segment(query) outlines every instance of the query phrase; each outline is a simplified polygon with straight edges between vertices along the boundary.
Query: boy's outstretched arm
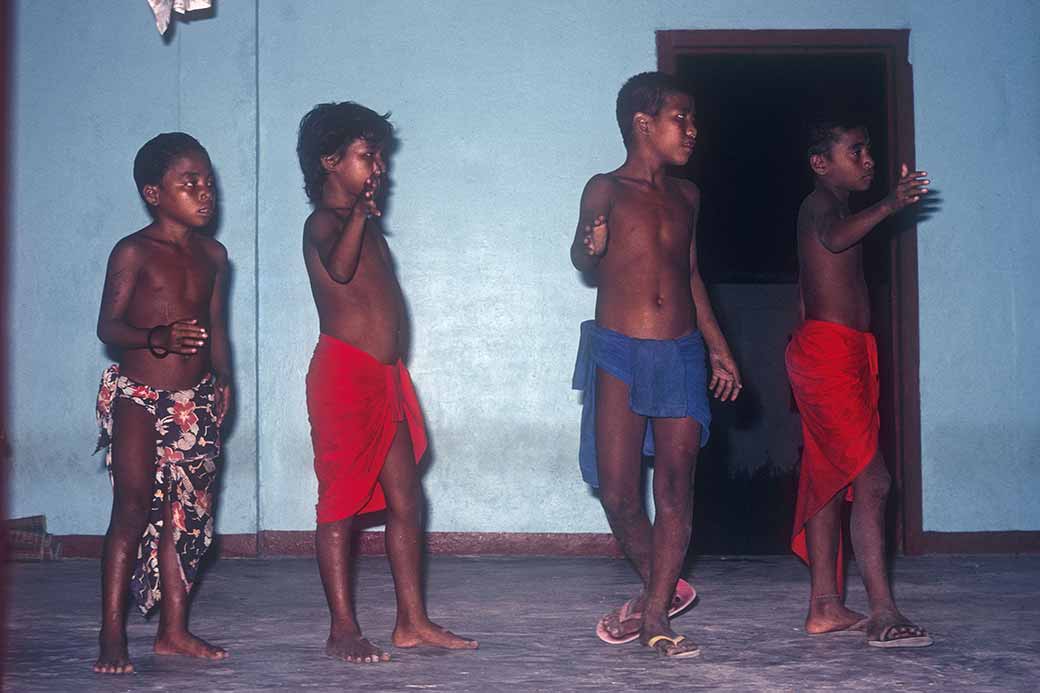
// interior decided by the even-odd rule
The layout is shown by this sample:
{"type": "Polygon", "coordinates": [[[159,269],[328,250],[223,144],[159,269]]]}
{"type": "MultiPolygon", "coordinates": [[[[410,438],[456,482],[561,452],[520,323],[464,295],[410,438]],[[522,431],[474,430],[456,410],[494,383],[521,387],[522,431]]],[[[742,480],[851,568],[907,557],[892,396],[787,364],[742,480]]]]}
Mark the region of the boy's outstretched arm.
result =
{"type": "Polygon", "coordinates": [[[359,264],[364,235],[365,223],[368,216],[382,216],[376,202],[376,196],[380,183],[380,176],[371,176],[365,183],[363,192],[359,195],[344,222],[333,212],[326,210],[320,210],[307,221],[304,234],[305,242],[312,244],[317,251],[322,264],[331,278],[341,284],[348,284],[353,278],[359,264]]]}
{"type": "Polygon", "coordinates": [[[210,301],[211,364],[213,373],[216,379],[217,400],[215,413],[218,426],[222,423],[231,405],[231,355],[226,316],[227,312],[227,286],[229,274],[229,265],[227,251],[223,245],[215,242],[218,268],[210,301]]]}
{"type": "Polygon", "coordinates": [[[610,194],[610,181],[606,176],[596,175],[588,182],[582,194],[579,219],[576,232],[570,251],[572,263],[578,271],[587,272],[595,268],[606,252],[609,234],[607,222],[609,217],[611,205],[610,194]]]}
{"type": "Polygon", "coordinates": [[[185,355],[195,354],[207,338],[205,329],[197,325],[197,319],[185,319],[176,321],[168,325],[158,325],[148,328],[133,326],[126,321],[125,317],[136,286],[139,271],[143,261],[138,249],[132,241],[124,239],[117,244],[109,258],[97,328],[98,337],[103,343],[122,349],[138,349],[153,348],[185,355]]]}
{"type": "Polygon", "coordinates": [[[832,253],[841,253],[859,242],[876,226],[887,217],[920,200],[923,195],[928,193],[929,180],[925,171],[910,172],[904,163],[901,167],[900,178],[888,196],[877,203],[857,213],[841,219],[837,206],[830,205],[821,214],[816,223],[818,237],[822,245],[832,253]]]}
{"type": "Polygon", "coordinates": [[[711,377],[708,386],[716,398],[722,401],[734,401],[742,389],[740,374],[727,342],[718,324],[712,308],[707,290],[699,270],[696,249],[697,212],[695,210],[693,222],[690,249],[690,289],[696,312],[697,328],[701,333],[708,350],[709,363],[711,370],[711,377]]]}

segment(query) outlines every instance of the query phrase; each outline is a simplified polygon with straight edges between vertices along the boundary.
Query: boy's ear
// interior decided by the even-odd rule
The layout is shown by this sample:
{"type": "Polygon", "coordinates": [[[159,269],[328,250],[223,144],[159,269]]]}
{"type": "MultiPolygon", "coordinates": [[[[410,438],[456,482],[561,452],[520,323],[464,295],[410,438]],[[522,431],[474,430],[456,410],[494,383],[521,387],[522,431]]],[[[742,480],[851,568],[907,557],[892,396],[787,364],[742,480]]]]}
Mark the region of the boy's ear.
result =
{"type": "Polygon", "coordinates": [[[153,206],[157,206],[159,201],[159,185],[147,184],[142,189],[142,196],[148,205],[153,206]]]}
{"type": "Polygon", "coordinates": [[[649,134],[649,124],[652,119],[651,116],[641,112],[636,112],[633,116],[633,131],[643,135],[649,134]]]}
{"type": "Polygon", "coordinates": [[[320,158],[323,169],[327,172],[329,172],[333,170],[342,158],[339,154],[333,154],[325,155],[320,158]]]}
{"type": "Polygon", "coordinates": [[[809,158],[809,165],[814,174],[819,175],[825,175],[828,170],[828,160],[826,156],[822,154],[812,154],[809,158]]]}

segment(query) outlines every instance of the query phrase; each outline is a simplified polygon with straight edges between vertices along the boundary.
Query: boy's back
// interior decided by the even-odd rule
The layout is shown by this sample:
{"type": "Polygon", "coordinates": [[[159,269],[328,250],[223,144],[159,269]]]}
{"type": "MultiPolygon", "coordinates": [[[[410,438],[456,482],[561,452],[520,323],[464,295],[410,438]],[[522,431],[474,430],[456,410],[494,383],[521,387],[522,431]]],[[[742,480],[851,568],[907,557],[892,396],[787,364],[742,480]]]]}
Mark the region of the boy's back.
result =
{"type": "Polygon", "coordinates": [[[820,240],[821,232],[849,214],[848,206],[842,203],[826,189],[816,189],[806,197],[799,210],[797,225],[800,285],[805,319],[833,322],[863,331],[869,329],[870,319],[869,298],[863,268],[863,248],[859,243],[838,254],[828,250],[820,240]]]}

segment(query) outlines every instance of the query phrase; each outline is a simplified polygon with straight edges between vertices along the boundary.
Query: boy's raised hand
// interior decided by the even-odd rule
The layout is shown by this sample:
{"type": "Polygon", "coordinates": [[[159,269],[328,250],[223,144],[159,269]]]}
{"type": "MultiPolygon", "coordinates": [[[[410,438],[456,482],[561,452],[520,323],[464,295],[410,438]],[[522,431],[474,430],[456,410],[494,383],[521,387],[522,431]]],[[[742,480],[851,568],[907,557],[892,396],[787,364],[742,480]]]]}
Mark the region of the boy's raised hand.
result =
{"type": "Polygon", "coordinates": [[[206,343],[208,336],[206,329],[198,324],[198,319],[187,319],[176,321],[168,325],[160,327],[156,330],[156,336],[152,344],[169,352],[185,355],[192,355],[197,353],[206,343]]]}
{"type": "Polygon", "coordinates": [[[590,222],[586,223],[583,227],[583,242],[586,254],[596,257],[601,257],[606,253],[609,231],[608,233],[607,219],[605,215],[599,215],[590,222]]]}
{"type": "Polygon", "coordinates": [[[908,166],[904,163],[901,167],[899,180],[888,196],[887,201],[893,213],[919,201],[921,197],[929,192],[926,186],[930,184],[925,171],[919,171],[909,172],[908,166]]]}
{"type": "Polygon", "coordinates": [[[377,199],[378,193],[382,183],[382,174],[376,173],[367,178],[364,185],[360,196],[355,206],[355,210],[365,213],[366,217],[381,217],[381,211],[378,206],[377,199]]]}

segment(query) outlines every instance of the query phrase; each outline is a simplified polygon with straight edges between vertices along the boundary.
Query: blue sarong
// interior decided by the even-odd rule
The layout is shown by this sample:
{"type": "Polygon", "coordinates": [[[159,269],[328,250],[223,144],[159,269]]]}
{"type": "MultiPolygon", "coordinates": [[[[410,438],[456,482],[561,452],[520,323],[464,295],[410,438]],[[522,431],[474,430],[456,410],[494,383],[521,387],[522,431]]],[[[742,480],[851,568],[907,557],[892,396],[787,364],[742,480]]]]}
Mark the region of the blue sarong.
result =
{"type": "MultiPolygon", "coordinates": [[[[711,416],[707,392],[706,350],[700,332],[696,331],[674,340],[638,339],[598,326],[593,319],[582,323],[580,341],[572,384],[573,389],[584,391],[580,436],[579,463],[583,479],[593,487],[599,487],[596,446],[595,422],[597,367],[626,383],[630,389],[629,406],[636,414],[652,418],[693,418],[701,424],[700,447],[708,442],[711,416]]],[[[642,451],[645,456],[654,456],[653,430],[648,421],[642,451]]]]}

